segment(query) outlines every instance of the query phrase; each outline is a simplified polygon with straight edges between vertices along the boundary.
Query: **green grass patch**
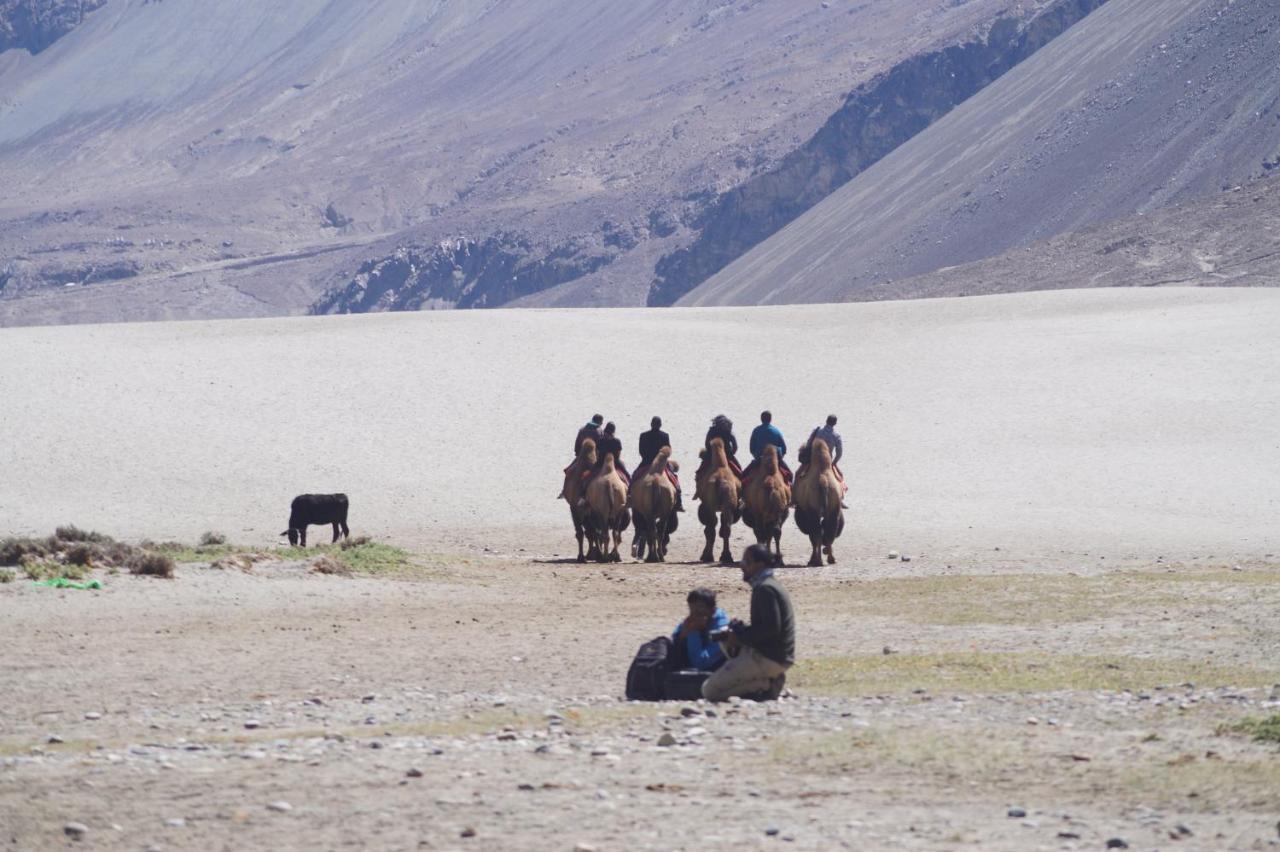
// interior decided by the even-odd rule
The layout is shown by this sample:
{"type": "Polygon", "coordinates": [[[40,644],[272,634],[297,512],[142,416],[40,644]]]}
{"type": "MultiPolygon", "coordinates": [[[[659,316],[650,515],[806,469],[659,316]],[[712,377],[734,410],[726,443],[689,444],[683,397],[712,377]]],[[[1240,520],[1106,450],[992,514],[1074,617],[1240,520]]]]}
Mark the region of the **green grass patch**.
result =
{"type": "Polygon", "coordinates": [[[1065,654],[955,652],[930,654],[903,654],[816,658],[799,662],[788,677],[796,691],[830,695],[872,695],[906,693],[920,688],[932,692],[986,694],[1029,692],[1146,689],[1188,681],[1213,686],[1259,687],[1280,681],[1280,669],[1263,670],[1188,662],[1126,657],[1101,657],[1065,654]]]}
{"type": "Polygon", "coordinates": [[[1264,718],[1247,718],[1238,722],[1219,727],[1219,734],[1242,734],[1250,737],[1257,741],[1280,744],[1280,714],[1274,714],[1264,718]]]}
{"type": "Polygon", "coordinates": [[[1067,575],[959,575],[887,578],[848,584],[824,590],[822,599],[815,602],[817,606],[866,617],[885,617],[917,623],[948,626],[1077,623],[1133,613],[1135,609],[1165,609],[1197,602],[1212,602],[1224,599],[1223,588],[1248,586],[1253,594],[1274,595],[1280,603],[1280,572],[1215,570],[1199,572],[1128,572],[1089,576],[1067,575]]]}

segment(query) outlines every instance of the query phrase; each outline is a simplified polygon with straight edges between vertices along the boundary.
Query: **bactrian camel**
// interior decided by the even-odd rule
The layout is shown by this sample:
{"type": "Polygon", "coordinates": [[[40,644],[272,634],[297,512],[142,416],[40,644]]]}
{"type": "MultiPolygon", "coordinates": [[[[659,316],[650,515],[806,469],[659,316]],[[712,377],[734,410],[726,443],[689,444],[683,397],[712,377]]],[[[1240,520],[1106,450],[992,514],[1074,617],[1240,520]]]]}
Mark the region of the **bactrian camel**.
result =
{"type": "Polygon", "coordinates": [[[670,461],[671,447],[663,447],[648,469],[644,476],[633,480],[630,492],[630,500],[635,528],[633,555],[648,562],[664,562],[671,534],[678,526],[678,516],[675,510],[677,491],[668,474],[668,467],[674,468],[674,463],[670,461]]]}
{"type": "Polygon", "coordinates": [[[823,564],[822,551],[826,554],[826,563],[834,565],[836,561],[832,550],[834,541],[843,532],[844,522],[842,506],[843,489],[835,473],[829,446],[821,438],[812,440],[810,462],[803,475],[798,478],[795,485],[796,522],[801,532],[809,536],[813,550],[808,565],[816,568],[823,564]]]}
{"type": "Polygon", "coordinates": [[[594,468],[596,463],[596,446],[594,440],[589,438],[583,441],[577,458],[565,480],[563,495],[569,505],[578,546],[578,562],[585,562],[588,557],[599,558],[597,553],[588,554],[584,553],[585,498],[586,482],[584,474],[594,468]]]}
{"type": "Polygon", "coordinates": [[[741,482],[729,465],[724,444],[720,438],[714,438],[709,447],[710,460],[706,469],[697,480],[697,495],[700,502],[698,516],[705,529],[706,546],[701,556],[701,562],[712,562],[717,522],[719,525],[719,534],[723,541],[723,547],[720,559],[721,564],[729,565],[734,563],[729,541],[732,526],[741,516],[741,482]]]}
{"type": "Polygon", "coordinates": [[[623,532],[630,524],[630,513],[627,507],[627,491],[623,480],[616,468],[614,456],[610,453],[605,455],[601,469],[588,483],[586,493],[586,532],[592,541],[593,549],[598,550],[600,561],[621,562],[619,550],[623,532]]]}
{"type": "Polygon", "coordinates": [[[781,472],[776,447],[770,444],[765,449],[756,470],[744,488],[744,503],[743,520],[754,532],[758,543],[767,547],[772,546],[780,564],[782,557],[780,543],[782,527],[788,518],[791,499],[791,490],[781,472]]]}

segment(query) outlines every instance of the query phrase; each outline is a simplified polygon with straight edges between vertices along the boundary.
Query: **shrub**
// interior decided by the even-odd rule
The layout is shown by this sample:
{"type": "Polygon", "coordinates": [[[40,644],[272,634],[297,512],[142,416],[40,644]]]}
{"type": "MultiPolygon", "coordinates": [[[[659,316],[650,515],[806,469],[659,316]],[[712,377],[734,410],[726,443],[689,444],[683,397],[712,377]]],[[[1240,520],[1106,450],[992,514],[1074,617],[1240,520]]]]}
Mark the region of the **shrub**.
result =
{"type": "Polygon", "coordinates": [[[64,558],[67,564],[73,566],[92,567],[95,558],[99,556],[97,549],[86,543],[78,543],[73,545],[65,551],[64,558]]]}
{"type": "Polygon", "coordinates": [[[83,580],[88,573],[84,567],[78,565],[71,564],[60,567],[62,568],[53,572],[60,576],[69,580],[78,581],[83,580]]]}
{"type": "Polygon", "coordinates": [[[227,541],[227,537],[223,534],[212,531],[207,531],[200,536],[199,545],[206,547],[226,545],[227,541]]]}
{"type": "Polygon", "coordinates": [[[21,564],[24,574],[28,579],[35,580],[39,580],[46,576],[48,569],[52,567],[42,557],[38,557],[33,554],[27,554],[22,557],[21,564]]]}
{"type": "Polygon", "coordinates": [[[1269,717],[1259,719],[1251,717],[1231,725],[1227,725],[1219,727],[1219,733],[1235,733],[1247,735],[1260,742],[1269,742],[1280,743],[1280,714],[1274,714],[1269,717]]]}
{"type": "Polygon", "coordinates": [[[339,544],[340,549],[347,550],[364,546],[372,543],[372,539],[368,536],[359,536],[354,538],[343,538],[339,544]]]}
{"type": "Polygon", "coordinates": [[[174,578],[176,567],[174,561],[171,557],[158,553],[140,553],[134,555],[129,561],[127,566],[132,574],[150,576],[155,576],[170,579],[174,578]]]}
{"type": "Polygon", "coordinates": [[[113,541],[110,537],[93,531],[82,530],[74,525],[58,526],[55,531],[54,539],[63,542],[86,542],[105,543],[113,541]]]}
{"type": "Polygon", "coordinates": [[[12,583],[16,578],[15,572],[7,568],[5,569],[0,569],[0,584],[5,584],[12,583]]]}
{"type": "Polygon", "coordinates": [[[0,540],[0,565],[9,566],[19,566],[23,564],[23,558],[29,555],[40,557],[48,556],[51,552],[46,542],[28,538],[11,538],[0,540]]]}

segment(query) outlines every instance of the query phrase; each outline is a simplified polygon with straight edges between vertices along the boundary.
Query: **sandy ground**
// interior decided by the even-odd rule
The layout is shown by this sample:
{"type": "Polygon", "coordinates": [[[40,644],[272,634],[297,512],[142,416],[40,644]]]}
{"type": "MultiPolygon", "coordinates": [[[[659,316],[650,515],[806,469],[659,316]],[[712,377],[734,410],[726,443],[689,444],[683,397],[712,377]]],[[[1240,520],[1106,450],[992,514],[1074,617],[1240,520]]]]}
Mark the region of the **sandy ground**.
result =
{"type": "MultiPolygon", "coordinates": [[[[256,546],[280,531],[293,492],[342,488],[352,494],[354,528],[414,550],[415,568],[396,577],[321,577],[294,563],[269,563],[245,572],[184,564],[173,582],[100,573],[102,592],[51,591],[20,580],[0,587],[0,848],[208,849],[421,848],[448,849],[1101,849],[1114,837],[1137,849],[1277,849],[1280,779],[1275,747],[1223,732],[1220,726],[1280,709],[1280,563],[1275,554],[1280,294],[1263,291],[1120,291],[776,310],[432,315],[1,331],[0,510],[7,532],[44,532],[67,520],[127,537],[188,538],[213,527],[256,546]],[[562,560],[572,547],[556,476],[577,421],[597,407],[622,423],[629,443],[654,406],[668,419],[680,453],[721,405],[745,424],[765,404],[793,436],[831,409],[844,415],[854,509],[834,568],[786,570],[800,622],[794,699],[769,706],[636,705],[620,701],[625,667],[638,643],[675,625],[690,585],[712,586],[733,615],[746,614],[748,597],[734,569],[689,564],[582,566],[562,560]],[[640,344],[665,355],[661,369],[635,363],[640,344]],[[63,833],[70,821],[88,828],[79,843],[63,833]],[[890,545],[914,558],[886,560],[890,545]]],[[[685,526],[674,549],[677,560],[697,555],[697,532],[685,526]]]]}

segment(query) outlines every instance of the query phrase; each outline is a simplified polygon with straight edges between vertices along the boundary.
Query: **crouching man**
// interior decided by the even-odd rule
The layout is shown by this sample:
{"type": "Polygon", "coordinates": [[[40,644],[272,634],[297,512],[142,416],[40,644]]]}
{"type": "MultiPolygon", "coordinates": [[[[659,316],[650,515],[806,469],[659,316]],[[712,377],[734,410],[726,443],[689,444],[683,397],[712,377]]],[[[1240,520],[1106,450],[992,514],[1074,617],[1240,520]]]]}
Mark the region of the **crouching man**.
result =
{"type": "Polygon", "coordinates": [[[744,552],[742,566],[743,579],[752,586],[750,624],[735,620],[730,623],[730,633],[725,642],[731,658],[703,684],[703,697],[709,701],[718,702],[736,696],[772,701],[780,696],[785,685],[785,673],[794,662],[794,619],[792,605],[787,593],[774,576],[773,556],[765,546],[752,545],[744,552]]]}

